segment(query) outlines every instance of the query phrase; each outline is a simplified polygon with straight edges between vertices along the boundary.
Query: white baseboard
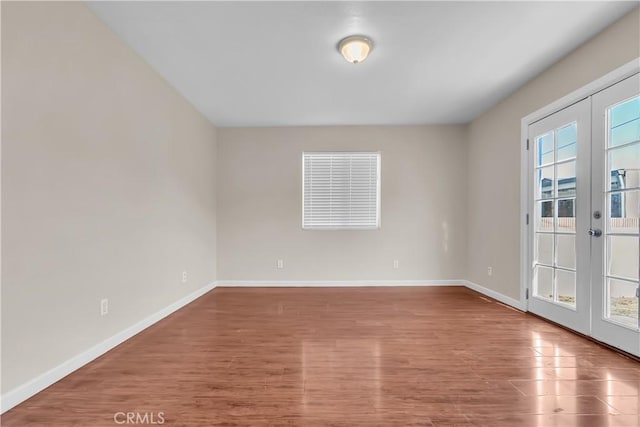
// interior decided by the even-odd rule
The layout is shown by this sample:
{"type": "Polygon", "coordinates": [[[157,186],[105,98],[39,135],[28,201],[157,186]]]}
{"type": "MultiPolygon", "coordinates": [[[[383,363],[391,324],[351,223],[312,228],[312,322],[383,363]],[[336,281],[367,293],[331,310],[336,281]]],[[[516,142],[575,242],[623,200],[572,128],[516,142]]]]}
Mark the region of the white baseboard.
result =
{"type": "Polygon", "coordinates": [[[466,286],[466,280],[364,280],[342,281],[268,281],[242,280],[221,280],[216,282],[217,287],[369,287],[392,286],[466,286]]]}
{"type": "Polygon", "coordinates": [[[465,280],[465,286],[468,288],[483,294],[503,303],[510,306],[522,311],[526,311],[526,304],[520,301],[504,295],[493,290],[489,289],[470,281],[465,280]]]}
{"type": "Polygon", "coordinates": [[[515,299],[509,297],[487,288],[466,280],[458,279],[460,280],[368,280],[346,281],[268,281],[246,280],[221,280],[216,282],[216,286],[221,287],[369,287],[392,286],[463,286],[488,296],[505,304],[522,311],[526,311],[526,305],[515,299]]]}
{"type": "Polygon", "coordinates": [[[0,413],[3,413],[41,391],[120,344],[152,325],[203,295],[216,287],[215,282],[199,289],[135,324],[55,367],[24,384],[0,396],[0,413]]]}

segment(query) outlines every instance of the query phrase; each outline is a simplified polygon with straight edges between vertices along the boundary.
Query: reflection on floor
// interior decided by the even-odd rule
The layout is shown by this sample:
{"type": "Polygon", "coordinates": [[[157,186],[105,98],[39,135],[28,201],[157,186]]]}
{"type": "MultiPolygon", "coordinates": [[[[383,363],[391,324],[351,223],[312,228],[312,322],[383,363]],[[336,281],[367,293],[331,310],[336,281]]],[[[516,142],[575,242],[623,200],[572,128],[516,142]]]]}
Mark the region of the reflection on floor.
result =
{"type": "Polygon", "coordinates": [[[462,287],[407,288],[218,288],[2,416],[2,426],[50,425],[114,426],[130,420],[158,424],[188,426],[194,425],[425,426],[639,426],[640,364],[540,319],[515,311],[462,287]]]}

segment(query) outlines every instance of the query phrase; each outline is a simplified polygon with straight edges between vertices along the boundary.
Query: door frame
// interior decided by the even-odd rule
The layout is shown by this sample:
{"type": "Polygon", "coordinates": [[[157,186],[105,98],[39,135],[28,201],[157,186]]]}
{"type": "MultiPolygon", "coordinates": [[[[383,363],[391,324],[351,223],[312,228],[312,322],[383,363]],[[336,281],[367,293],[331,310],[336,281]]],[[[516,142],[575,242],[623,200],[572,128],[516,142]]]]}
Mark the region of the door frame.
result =
{"type": "Polygon", "coordinates": [[[520,307],[529,312],[529,301],[532,291],[529,287],[531,281],[529,263],[531,253],[529,241],[529,224],[533,225],[533,218],[528,219],[529,203],[529,188],[530,184],[529,167],[528,133],[530,125],[544,118],[568,107],[633,75],[640,72],[640,57],[639,57],[582,87],[543,107],[529,114],[521,119],[521,132],[520,145],[521,149],[520,168],[521,173],[520,180],[520,214],[521,218],[520,225],[520,307]]]}

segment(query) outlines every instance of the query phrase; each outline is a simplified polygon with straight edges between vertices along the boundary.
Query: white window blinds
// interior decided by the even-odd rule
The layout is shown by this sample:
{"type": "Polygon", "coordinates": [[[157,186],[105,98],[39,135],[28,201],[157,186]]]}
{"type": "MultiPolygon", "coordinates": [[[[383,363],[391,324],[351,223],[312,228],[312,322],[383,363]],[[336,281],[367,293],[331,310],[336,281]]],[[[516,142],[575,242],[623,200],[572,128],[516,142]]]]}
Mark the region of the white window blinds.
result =
{"type": "Polygon", "coordinates": [[[369,229],[378,228],[380,224],[380,152],[305,152],[303,156],[303,229],[369,229]]]}

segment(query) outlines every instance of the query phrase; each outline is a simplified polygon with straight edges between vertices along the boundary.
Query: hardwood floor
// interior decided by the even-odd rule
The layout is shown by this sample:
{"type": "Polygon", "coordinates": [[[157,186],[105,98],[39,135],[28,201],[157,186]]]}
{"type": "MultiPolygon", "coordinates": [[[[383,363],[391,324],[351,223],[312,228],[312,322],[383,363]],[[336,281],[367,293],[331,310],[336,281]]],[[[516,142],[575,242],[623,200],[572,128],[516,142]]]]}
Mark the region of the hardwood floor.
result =
{"type": "Polygon", "coordinates": [[[462,287],[403,288],[218,288],[3,415],[2,426],[124,426],[128,412],[132,421],[179,426],[518,426],[639,426],[640,364],[547,322],[509,308],[462,287]]]}

